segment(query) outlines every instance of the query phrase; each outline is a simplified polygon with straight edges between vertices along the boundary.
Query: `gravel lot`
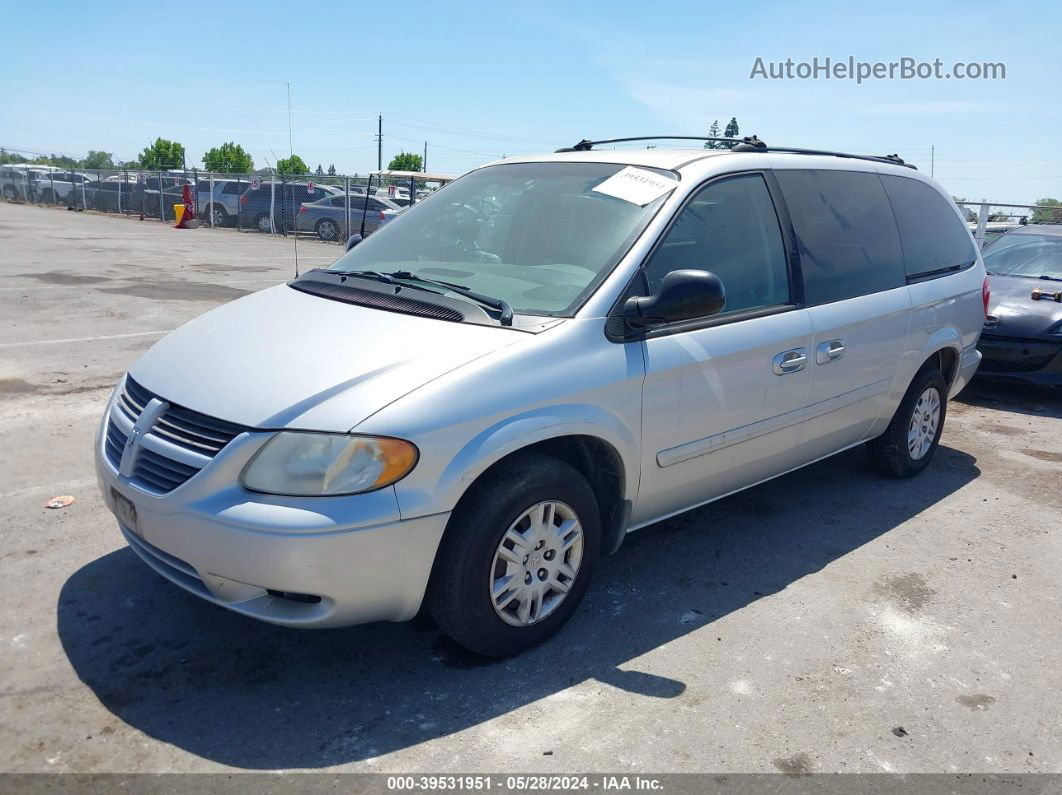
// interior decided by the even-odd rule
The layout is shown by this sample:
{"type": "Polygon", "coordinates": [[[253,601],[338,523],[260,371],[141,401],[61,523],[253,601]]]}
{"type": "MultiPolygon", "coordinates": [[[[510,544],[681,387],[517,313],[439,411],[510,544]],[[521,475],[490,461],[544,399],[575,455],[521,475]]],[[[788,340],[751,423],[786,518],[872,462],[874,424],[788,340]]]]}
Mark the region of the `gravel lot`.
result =
{"type": "MultiPolygon", "coordinates": [[[[1062,772],[1062,577],[1062,394],[977,383],[950,406],[942,444],[930,469],[915,481],[890,481],[870,473],[856,450],[633,535],[617,555],[604,561],[581,611],[558,639],[517,659],[487,664],[454,648],[426,621],[304,633],[262,625],[201,601],[159,578],[128,551],[96,491],[91,452],[93,433],[111,388],[129,364],[164,332],[213,307],[292,274],[291,241],[225,231],[179,231],[154,223],[0,203],[0,557],[0,770],[101,772],[309,769],[388,771],[1062,772]],[[67,509],[45,510],[45,500],[61,493],[78,497],[67,509]]],[[[303,267],[331,262],[341,249],[304,240],[298,247],[303,267]]]]}

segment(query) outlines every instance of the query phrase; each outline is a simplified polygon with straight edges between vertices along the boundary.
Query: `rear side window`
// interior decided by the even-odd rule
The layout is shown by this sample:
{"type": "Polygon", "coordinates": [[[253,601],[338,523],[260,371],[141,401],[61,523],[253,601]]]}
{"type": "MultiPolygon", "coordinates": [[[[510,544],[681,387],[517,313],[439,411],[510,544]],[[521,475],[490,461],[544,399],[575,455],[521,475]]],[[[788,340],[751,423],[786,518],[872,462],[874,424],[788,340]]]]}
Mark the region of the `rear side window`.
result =
{"type": "Polygon", "coordinates": [[[917,278],[967,267],[976,260],[976,252],[969,232],[950,203],[940,193],[918,180],[882,174],[881,178],[895,214],[901,237],[907,278],[917,278]]]}
{"type": "Polygon", "coordinates": [[[225,184],[221,193],[230,195],[243,193],[248,188],[248,183],[244,182],[231,182],[225,184]]]}
{"type": "Polygon", "coordinates": [[[777,170],[775,174],[784,194],[798,241],[806,304],[823,304],[903,286],[906,282],[903,256],[896,224],[889,201],[878,175],[873,173],[826,170],[777,170]]]}

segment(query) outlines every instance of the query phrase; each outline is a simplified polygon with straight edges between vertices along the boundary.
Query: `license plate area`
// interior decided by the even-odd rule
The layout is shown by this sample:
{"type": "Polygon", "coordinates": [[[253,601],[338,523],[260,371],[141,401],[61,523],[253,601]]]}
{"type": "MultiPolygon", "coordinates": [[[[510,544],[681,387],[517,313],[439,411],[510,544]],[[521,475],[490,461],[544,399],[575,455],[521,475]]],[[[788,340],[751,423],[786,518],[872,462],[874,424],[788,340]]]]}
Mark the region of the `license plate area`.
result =
{"type": "Polygon", "coordinates": [[[116,489],[111,488],[111,495],[115,510],[116,516],[122,525],[135,534],[140,535],[138,524],[136,508],[134,504],[127,498],[121,494],[116,489]]]}

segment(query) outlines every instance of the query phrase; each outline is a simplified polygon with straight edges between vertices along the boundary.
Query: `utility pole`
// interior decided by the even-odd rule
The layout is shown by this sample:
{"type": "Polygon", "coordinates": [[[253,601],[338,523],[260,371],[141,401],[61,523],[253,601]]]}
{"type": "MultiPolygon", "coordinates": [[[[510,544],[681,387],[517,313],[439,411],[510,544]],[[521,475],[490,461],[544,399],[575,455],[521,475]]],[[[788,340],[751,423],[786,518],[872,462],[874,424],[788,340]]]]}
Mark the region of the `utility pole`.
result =
{"type": "Polygon", "coordinates": [[[378,131],[377,135],[378,149],[378,171],[382,169],[382,114],[378,116],[378,131]]]}
{"type": "Polygon", "coordinates": [[[424,150],[422,162],[422,173],[427,173],[427,140],[424,143],[424,150]]]}
{"type": "Polygon", "coordinates": [[[933,179],[935,170],[935,145],[931,145],[931,177],[933,179]]]}

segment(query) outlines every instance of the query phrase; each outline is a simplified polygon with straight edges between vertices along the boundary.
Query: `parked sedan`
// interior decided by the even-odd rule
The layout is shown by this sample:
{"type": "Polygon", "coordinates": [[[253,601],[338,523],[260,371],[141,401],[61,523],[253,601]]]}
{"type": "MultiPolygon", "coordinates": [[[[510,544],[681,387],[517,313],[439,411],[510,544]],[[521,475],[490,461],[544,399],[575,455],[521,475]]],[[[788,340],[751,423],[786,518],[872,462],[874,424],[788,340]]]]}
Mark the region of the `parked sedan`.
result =
{"type": "Polygon", "coordinates": [[[978,346],[984,358],[977,374],[987,377],[1046,385],[1062,386],[1062,225],[1028,225],[1012,230],[991,243],[983,252],[984,261],[991,278],[991,298],[984,329],[978,346]]]}
{"type": "Polygon", "coordinates": [[[336,195],[339,191],[332,187],[303,182],[282,182],[278,180],[275,184],[263,180],[257,189],[249,189],[240,196],[238,218],[240,227],[246,229],[256,229],[261,232],[282,231],[292,231],[294,227],[293,218],[301,204],[336,195]]]}
{"type": "Polygon", "coordinates": [[[376,196],[366,198],[364,194],[352,194],[349,201],[350,207],[349,228],[344,220],[344,212],[347,202],[344,195],[326,197],[315,202],[302,204],[296,218],[296,228],[298,232],[315,233],[322,241],[337,241],[346,238],[348,228],[351,234],[359,233],[365,236],[375,231],[395,217],[402,209],[391,202],[376,196]],[[364,232],[361,231],[364,215],[364,232]]]}

